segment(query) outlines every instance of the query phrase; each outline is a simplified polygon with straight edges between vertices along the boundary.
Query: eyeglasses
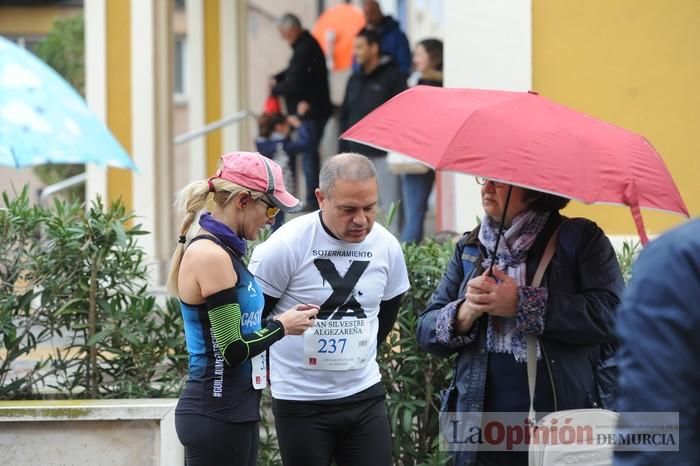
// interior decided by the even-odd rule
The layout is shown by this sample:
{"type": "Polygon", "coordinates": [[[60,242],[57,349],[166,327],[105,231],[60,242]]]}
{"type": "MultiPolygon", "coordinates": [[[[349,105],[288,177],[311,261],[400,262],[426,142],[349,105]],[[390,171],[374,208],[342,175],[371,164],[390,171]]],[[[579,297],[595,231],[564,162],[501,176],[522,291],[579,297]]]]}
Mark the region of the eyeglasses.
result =
{"type": "Polygon", "coordinates": [[[266,214],[268,218],[269,219],[273,219],[280,211],[280,209],[274,205],[268,202],[263,198],[256,199],[263,203],[267,206],[266,214]]]}
{"type": "Polygon", "coordinates": [[[494,187],[499,188],[507,185],[505,184],[507,183],[497,182],[496,181],[486,178],[477,176],[476,178],[475,176],[476,183],[483,186],[484,185],[488,182],[490,181],[493,185],[494,187]]]}

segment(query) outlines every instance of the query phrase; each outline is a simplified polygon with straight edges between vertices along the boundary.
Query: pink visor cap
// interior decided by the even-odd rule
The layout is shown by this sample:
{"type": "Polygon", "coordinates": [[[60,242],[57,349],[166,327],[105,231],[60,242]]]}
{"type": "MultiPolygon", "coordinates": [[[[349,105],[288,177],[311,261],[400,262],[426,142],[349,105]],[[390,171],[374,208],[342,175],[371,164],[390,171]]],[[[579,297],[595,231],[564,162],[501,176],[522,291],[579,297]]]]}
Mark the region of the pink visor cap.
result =
{"type": "Polygon", "coordinates": [[[287,191],[284,185],[282,170],[278,164],[266,157],[256,152],[232,152],[221,156],[218,169],[215,176],[255,191],[265,193],[275,205],[285,212],[297,212],[302,206],[299,200],[287,191]]]}

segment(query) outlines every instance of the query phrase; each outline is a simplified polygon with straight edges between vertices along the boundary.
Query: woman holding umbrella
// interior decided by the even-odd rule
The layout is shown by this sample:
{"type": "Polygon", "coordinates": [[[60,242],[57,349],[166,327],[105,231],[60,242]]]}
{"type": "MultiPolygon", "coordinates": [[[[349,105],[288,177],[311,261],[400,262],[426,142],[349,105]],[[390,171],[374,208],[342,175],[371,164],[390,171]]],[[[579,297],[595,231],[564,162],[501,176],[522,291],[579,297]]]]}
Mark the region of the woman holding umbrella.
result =
{"type": "MultiPolygon", "coordinates": [[[[534,410],[541,413],[570,409],[607,405],[614,385],[606,384],[598,369],[614,342],[614,315],[624,284],[613,248],[601,229],[594,223],[583,218],[567,219],[558,212],[569,202],[564,198],[477,177],[480,184],[484,214],[480,226],[460,239],[449,265],[419,322],[417,336],[422,347],[432,353],[444,356],[457,355],[454,378],[442,401],[442,412],[476,413],[485,412],[527,412],[530,405],[527,368],[527,336],[533,334],[537,339],[536,383],[534,393],[534,410]],[[546,246],[554,234],[556,251],[539,287],[529,286],[546,246]]],[[[508,452],[460,451],[454,456],[458,465],[527,465],[527,452],[508,452]]],[[[478,428],[481,415],[468,417],[478,428]]]]}

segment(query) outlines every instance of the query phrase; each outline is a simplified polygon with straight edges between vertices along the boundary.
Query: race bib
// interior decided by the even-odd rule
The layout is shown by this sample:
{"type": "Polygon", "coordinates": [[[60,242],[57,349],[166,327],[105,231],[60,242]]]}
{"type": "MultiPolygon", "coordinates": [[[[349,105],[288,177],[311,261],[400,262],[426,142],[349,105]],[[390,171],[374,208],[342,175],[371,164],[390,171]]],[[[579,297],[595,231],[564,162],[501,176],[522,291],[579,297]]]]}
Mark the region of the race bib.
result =
{"type": "Polygon", "coordinates": [[[311,369],[343,371],[343,370],[358,369],[364,367],[368,362],[370,351],[370,343],[372,339],[368,319],[354,319],[328,320],[317,319],[314,326],[308,329],[304,334],[304,367],[311,369]]]}
{"type": "Polygon", "coordinates": [[[267,361],[266,356],[267,352],[266,351],[262,353],[252,358],[251,357],[252,371],[252,384],[255,390],[259,390],[263,389],[267,387],[267,361]]]}

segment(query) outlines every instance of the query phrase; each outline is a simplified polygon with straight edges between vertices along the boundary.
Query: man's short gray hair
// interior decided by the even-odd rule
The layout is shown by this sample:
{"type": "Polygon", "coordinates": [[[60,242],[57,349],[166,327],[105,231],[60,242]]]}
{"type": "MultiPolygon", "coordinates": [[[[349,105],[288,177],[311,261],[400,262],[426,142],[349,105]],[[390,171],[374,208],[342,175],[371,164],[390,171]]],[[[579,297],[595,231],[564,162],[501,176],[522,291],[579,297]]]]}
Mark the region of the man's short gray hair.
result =
{"type": "Polygon", "coordinates": [[[300,21],[299,17],[291,13],[286,13],[278,19],[277,24],[279,28],[283,30],[298,29],[302,29],[301,21],[300,21]]]}
{"type": "Polygon", "coordinates": [[[375,167],[372,161],[366,156],[356,153],[341,153],[333,157],[325,163],[320,171],[319,178],[319,188],[326,196],[330,195],[334,187],[336,180],[340,179],[348,181],[364,181],[369,180],[377,176],[375,167]]]}

